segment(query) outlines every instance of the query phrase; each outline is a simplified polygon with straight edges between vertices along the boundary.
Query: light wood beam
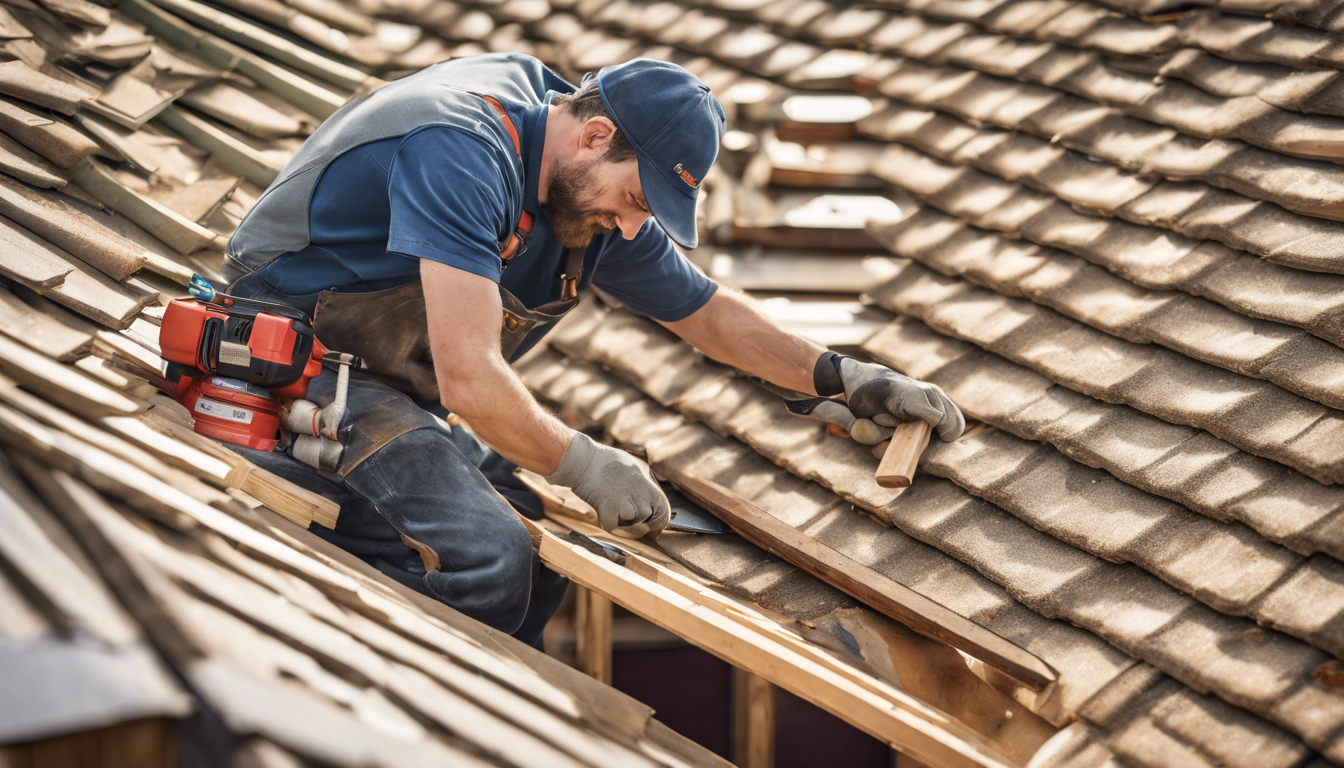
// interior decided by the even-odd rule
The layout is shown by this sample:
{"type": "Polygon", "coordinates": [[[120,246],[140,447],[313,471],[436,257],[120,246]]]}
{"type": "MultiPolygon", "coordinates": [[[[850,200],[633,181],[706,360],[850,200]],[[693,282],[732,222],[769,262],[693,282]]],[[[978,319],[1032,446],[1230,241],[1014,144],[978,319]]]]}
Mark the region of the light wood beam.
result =
{"type": "Polygon", "coordinates": [[[576,652],[580,669],[592,677],[609,685],[612,680],[613,645],[612,641],[613,607],[611,601],[601,593],[579,586],[575,595],[576,652]]]}
{"type": "Polygon", "coordinates": [[[734,667],[732,682],[733,710],[733,760],[741,768],[773,768],[775,760],[776,708],[775,688],[769,681],[748,671],[734,667]]]}

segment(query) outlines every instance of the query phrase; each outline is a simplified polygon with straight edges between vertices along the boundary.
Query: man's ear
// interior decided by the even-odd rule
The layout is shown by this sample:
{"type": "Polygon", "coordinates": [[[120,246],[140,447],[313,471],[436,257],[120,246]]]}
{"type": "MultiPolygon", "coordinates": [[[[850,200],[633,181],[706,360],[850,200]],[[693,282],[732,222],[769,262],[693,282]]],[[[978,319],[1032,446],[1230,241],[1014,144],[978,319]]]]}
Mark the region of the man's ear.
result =
{"type": "Polygon", "coordinates": [[[617,130],[615,125],[609,118],[598,116],[589,119],[585,122],[580,133],[578,150],[581,152],[585,151],[594,152],[599,155],[605,154],[617,130]]]}

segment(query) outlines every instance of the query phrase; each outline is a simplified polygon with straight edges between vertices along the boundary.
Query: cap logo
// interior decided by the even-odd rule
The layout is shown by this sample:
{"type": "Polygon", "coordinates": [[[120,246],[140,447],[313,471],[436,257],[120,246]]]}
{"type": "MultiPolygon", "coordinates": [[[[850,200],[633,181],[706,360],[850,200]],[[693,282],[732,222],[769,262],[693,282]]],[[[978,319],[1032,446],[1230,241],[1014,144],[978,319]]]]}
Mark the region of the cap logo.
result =
{"type": "Polygon", "coordinates": [[[678,174],[683,181],[693,188],[698,188],[699,182],[690,172],[684,169],[683,164],[679,163],[674,167],[674,173],[678,174]]]}

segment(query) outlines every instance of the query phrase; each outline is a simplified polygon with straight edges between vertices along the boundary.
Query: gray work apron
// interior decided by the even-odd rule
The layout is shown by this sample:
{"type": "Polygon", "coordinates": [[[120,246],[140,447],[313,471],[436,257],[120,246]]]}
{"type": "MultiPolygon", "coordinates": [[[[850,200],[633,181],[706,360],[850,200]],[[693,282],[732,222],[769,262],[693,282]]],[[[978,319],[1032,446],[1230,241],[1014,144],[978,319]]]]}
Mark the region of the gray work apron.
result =
{"type": "MultiPolygon", "coordinates": [[[[424,293],[420,282],[379,291],[359,293],[324,291],[318,297],[314,320],[315,335],[328,349],[355,355],[364,360],[364,373],[422,401],[438,402],[439,391],[431,353],[424,293]]],[[[531,330],[554,324],[578,304],[577,291],[585,248],[569,249],[560,277],[563,283],[562,298],[530,310],[507,289],[499,287],[503,311],[501,330],[501,354],[508,361],[531,330]]],[[[397,437],[434,423],[422,409],[395,405],[401,398],[389,398],[387,405],[352,421],[338,473],[344,476],[365,459],[397,437]]]]}

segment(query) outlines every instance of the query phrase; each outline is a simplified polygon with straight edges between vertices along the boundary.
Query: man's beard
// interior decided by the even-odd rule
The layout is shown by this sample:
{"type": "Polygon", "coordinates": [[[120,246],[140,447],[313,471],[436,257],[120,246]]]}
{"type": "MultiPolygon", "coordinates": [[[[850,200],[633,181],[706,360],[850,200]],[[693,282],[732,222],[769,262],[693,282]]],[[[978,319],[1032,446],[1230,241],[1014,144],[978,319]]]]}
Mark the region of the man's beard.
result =
{"type": "Polygon", "coordinates": [[[604,216],[594,203],[597,193],[594,169],[596,162],[585,165],[557,166],[548,187],[547,200],[541,207],[547,216],[557,237],[566,248],[586,247],[593,236],[613,229],[605,225],[604,216]]]}

